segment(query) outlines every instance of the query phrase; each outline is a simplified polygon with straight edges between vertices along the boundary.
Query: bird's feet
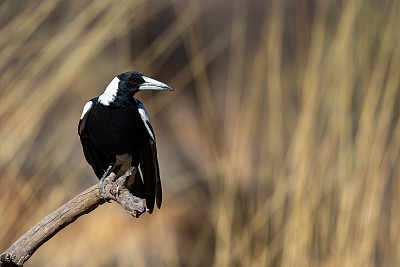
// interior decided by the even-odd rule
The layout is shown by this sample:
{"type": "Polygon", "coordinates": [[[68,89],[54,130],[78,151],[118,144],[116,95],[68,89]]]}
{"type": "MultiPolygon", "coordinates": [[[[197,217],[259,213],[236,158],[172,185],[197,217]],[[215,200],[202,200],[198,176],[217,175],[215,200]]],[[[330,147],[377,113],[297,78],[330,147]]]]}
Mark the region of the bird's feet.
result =
{"type": "Polygon", "coordinates": [[[129,176],[134,175],[137,170],[135,167],[130,167],[123,175],[119,177],[115,180],[115,176],[114,173],[110,173],[114,176],[110,178],[107,174],[111,168],[107,171],[100,180],[98,185],[99,189],[99,194],[101,198],[108,202],[110,202],[111,199],[122,205],[125,210],[131,215],[137,218],[142,214],[149,211],[146,207],[142,199],[133,195],[130,191],[127,185],[128,185],[129,176]],[[108,188],[110,188],[106,190],[106,185],[111,184],[108,188]]]}
{"type": "Polygon", "coordinates": [[[114,182],[113,186],[110,191],[111,194],[117,199],[119,192],[120,187],[125,183],[125,187],[129,176],[131,176],[135,170],[137,171],[135,167],[130,167],[127,171],[114,182]]]}
{"type": "Polygon", "coordinates": [[[149,211],[145,206],[143,200],[136,196],[132,195],[127,187],[129,176],[135,176],[137,171],[138,171],[136,167],[131,167],[121,176],[114,182],[110,192],[118,203],[122,204],[127,212],[134,217],[137,218],[142,214],[149,211]],[[125,191],[125,195],[124,195],[121,200],[120,196],[120,192],[125,191]],[[129,208],[125,207],[127,202],[131,203],[130,204],[129,208]],[[129,198],[126,194],[127,190],[129,193],[129,198]],[[129,201],[125,200],[129,199],[129,201]]]}

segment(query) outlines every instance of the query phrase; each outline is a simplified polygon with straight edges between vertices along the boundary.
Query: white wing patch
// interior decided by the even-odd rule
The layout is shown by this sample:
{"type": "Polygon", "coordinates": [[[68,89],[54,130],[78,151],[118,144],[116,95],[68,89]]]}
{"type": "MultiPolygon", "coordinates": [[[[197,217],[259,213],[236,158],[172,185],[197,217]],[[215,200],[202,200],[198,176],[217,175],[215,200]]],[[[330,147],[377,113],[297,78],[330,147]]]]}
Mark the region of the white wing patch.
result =
{"type": "Polygon", "coordinates": [[[151,124],[150,121],[148,114],[145,109],[143,105],[143,104],[138,101],[136,101],[138,104],[138,110],[141,117],[148,132],[153,141],[155,140],[154,134],[153,133],[148,124],[151,124]]]}
{"type": "Polygon", "coordinates": [[[106,106],[109,106],[111,102],[112,103],[116,96],[118,90],[118,86],[120,81],[118,77],[115,77],[110,83],[107,87],[103,94],[100,97],[99,95],[98,101],[102,104],[106,106]]]}
{"type": "Polygon", "coordinates": [[[91,101],[87,102],[84,107],[83,110],[79,123],[78,128],[78,132],[80,136],[82,132],[85,127],[87,118],[90,110],[93,104],[93,103],[92,99],[91,101]]]}
{"type": "Polygon", "coordinates": [[[83,109],[82,115],[81,115],[80,119],[82,120],[87,113],[88,113],[91,108],[93,104],[92,101],[90,101],[86,103],[83,109]]]}

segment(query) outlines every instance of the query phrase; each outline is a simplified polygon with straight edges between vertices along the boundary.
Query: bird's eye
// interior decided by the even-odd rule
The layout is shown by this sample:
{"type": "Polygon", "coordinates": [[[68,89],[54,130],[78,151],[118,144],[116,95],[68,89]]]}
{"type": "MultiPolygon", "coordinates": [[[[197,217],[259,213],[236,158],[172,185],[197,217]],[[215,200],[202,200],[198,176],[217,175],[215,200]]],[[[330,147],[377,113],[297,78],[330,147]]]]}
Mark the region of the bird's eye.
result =
{"type": "Polygon", "coordinates": [[[138,83],[136,81],[132,80],[129,82],[133,85],[136,85],[138,83]]]}

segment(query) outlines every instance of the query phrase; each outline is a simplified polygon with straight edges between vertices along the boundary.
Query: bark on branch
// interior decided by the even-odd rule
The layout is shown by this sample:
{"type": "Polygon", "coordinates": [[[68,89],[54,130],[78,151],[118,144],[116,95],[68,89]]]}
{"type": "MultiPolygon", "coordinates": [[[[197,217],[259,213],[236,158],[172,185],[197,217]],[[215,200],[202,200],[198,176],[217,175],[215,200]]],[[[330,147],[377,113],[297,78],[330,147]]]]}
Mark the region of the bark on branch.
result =
{"type": "MultiPolygon", "coordinates": [[[[79,217],[92,211],[100,205],[106,202],[100,197],[98,185],[96,184],[81,193],[44,218],[22,236],[2,254],[0,256],[0,267],[9,266],[22,266],[32,255],[38,248],[65,227],[76,220],[79,217]]],[[[132,195],[126,185],[128,175],[122,176],[115,181],[115,174],[111,173],[105,180],[105,193],[109,199],[117,202],[130,214],[137,217],[147,210],[143,200],[132,195]]]]}

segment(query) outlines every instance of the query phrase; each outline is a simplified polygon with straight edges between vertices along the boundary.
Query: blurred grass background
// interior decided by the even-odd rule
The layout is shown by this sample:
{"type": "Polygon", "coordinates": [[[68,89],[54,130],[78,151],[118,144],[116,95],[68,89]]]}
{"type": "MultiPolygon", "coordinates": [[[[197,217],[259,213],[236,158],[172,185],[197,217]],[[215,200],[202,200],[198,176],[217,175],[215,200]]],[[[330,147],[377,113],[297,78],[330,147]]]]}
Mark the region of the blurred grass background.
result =
{"type": "Polygon", "coordinates": [[[400,266],[400,180],[400,86],[400,2],[363,0],[341,1],[252,0],[184,1],[41,0],[37,1],[3,0],[0,4],[0,248],[3,252],[22,234],[50,212],[98,180],[84,159],[77,132],[77,124],[85,102],[102,93],[114,76],[125,71],[134,70],[167,83],[176,90],[172,93],[141,93],[137,95],[149,112],[157,137],[164,196],[162,209],[135,220],[115,204],[104,205],[79,219],[40,248],[25,266],[400,266]]]}

